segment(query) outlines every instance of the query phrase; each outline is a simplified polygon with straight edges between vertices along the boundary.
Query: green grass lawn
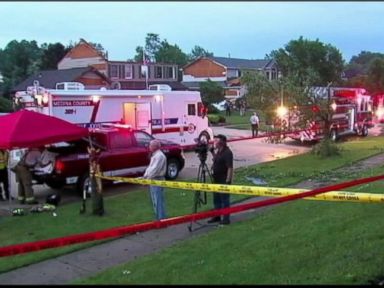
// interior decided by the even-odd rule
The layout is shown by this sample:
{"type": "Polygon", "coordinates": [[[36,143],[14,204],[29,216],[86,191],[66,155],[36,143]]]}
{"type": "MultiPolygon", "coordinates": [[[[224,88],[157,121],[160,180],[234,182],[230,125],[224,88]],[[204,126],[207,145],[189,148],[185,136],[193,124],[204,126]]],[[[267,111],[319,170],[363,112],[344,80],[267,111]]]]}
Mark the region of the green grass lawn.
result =
{"type": "MultiPolygon", "coordinates": [[[[79,284],[225,284],[367,284],[372,280],[384,275],[382,256],[384,252],[384,234],[380,228],[384,225],[384,212],[382,204],[353,203],[298,200],[280,205],[261,213],[251,220],[233,224],[165,249],[158,253],[109,269],[94,276],[74,283],[79,284]]],[[[384,184],[379,182],[364,187],[373,193],[382,193],[384,184]]],[[[366,177],[382,173],[383,167],[362,172],[358,177],[366,177]]],[[[358,188],[348,190],[360,190],[358,188]]]]}
{"type": "MultiPolygon", "coordinates": [[[[221,111],[218,115],[220,115],[226,118],[226,122],[225,125],[229,125],[228,129],[229,128],[246,130],[250,130],[251,129],[250,120],[251,115],[252,117],[253,111],[246,111],[245,115],[244,116],[240,116],[239,111],[233,111],[231,112],[231,116],[227,116],[225,115],[225,111],[221,111]]],[[[265,122],[263,115],[259,114],[260,122],[260,128],[259,126],[260,131],[266,131],[271,129],[270,126],[266,125],[265,122]]]]}
{"type": "MultiPolygon", "coordinates": [[[[278,255],[288,261],[289,257],[283,253],[283,248],[289,247],[282,244],[277,245],[281,233],[296,235],[299,239],[289,237],[287,244],[294,244],[301,239],[307,244],[311,236],[332,246],[339,242],[340,235],[326,232],[328,240],[320,240],[322,234],[316,234],[318,229],[310,228],[306,222],[310,220],[309,214],[320,209],[314,217],[323,217],[319,223],[330,222],[344,227],[345,223],[339,223],[333,218],[326,218],[334,208],[341,215],[360,215],[360,210],[375,214],[383,210],[380,204],[333,203],[302,200],[282,205],[245,223],[237,223],[201,237],[202,243],[186,242],[157,255],[149,256],[126,265],[136,273],[117,276],[113,273],[119,274],[123,268],[116,268],[116,272],[111,271],[115,278],[100,276],[92,283],[218,283],[284,283],[298,283],[299,273],[293,273],[296,278],[292,279],[283,271],[267,275],[266,270],[256,271],[259,267],[272,267],[263,262],[254,267],[254,259],[258,259],[276,246],[281,250],[278,255]],[[244,269],[244,279],[229,277],[226,273],[237,274],[236,269],[244,269]],[[187,269],[197,270],[202,273],[190,273],[180,281],[177,274],[183,275],[187,269]],[[301,233],[288,233],[288,227],[294,229],[302,225],[301,233]],[[212,274],[216,260],[220,268],[217,277],[212,274]],[[252,243],[256,246],[246,253],[242,250],[242,246],[250,248],[252,243]],[[249,274],[255,268],[254,275],[263,275],[258,280],[249,274]],[[220,260],[224,252],[231,251],[232,246],[234,253],[225,253],[225,261],[220,260]],[[343,211],[336,207],[350,207],[352,211],[343,211]],[[191,260],[185,263],[184,254],[189,255],[191,260]],[[138,272],[144,264],[146,271],[138,272]],[[207,251],[202,259],[202,248],[207,251]],[[273,240],[275,244],[270,246],[269,240],[273,240]],[[356,207],[365,207],[355,212],[356,207]],[[169,257],[173,259],[162,262],[169,257]],[[305,229],[312,231],[313,235],[305,229]],[[332,244],[325,241],[333,241],[332,244]]],[[[59,206],[57,210],[58,216],[53,218],[49,213],[33,214],[21,217],[0,217],[0,242],[2,246],[69,235],[150,221],[154,218],[146,188],[139,188],[135,191],[118,196],[104,197],[106,213],[103,218],[89,214],[79,215],[80,203],[59,206]]],[[[381,152],[384,142],[383,137],[368,137],[363,139],[339,144],[343,147],[342,156],[323,160],[309,154],[292,157],[236,170],[235,177],[235,184],[246,183],[251,186],[244,176],[257,176],[266,179],[270,186],[283,187],[296,183],[309,177],[319,177],[334,169],[381,152]]],[[[6,271],[96,244],[95,242],[54,249],[50,249],[18,256],[4,257],[0,259],[0,272],[6,271]]],[[[173,189],[167,189],[166,199],[169,217],[188,214],[192,212],[193,192],[173,189]]],[[[354,229],[367,229],[371,233],[373,228],[377,229],[381,223],[360,225],[354,229]]],[[[239,200],[248,196],[234,195],[232,201],[239,200]]],[[[208,205],[204,208],[209,209],[213,206],[209,192],[208,205]]],[[[375,192],[364,187],[360,192],[375,192]]],[[[327,231],[327,225],[319,225],[320,229],[327,231]]],[[[368,268],[369,273],[376,271],[368,268]]],[[[89,202],[88,212],[92,207],[89,202]]],[[[377,214],[377,222],[381,214],[377,214]]],[[[377,190],[383,190],[378,185],[377,190]]],[[[86,279],[84,283],[91,283],[86,279]]]]}
{"type": "Polygon", "coordinates": [[[226,115],[225,111],[222,111],[218,114],[226,118],[226,125],[235,125],[248,124],[250,123],[249,120],[253,112],[249,111],[246,111],[245,116],[240,116],[239,111],[231,111],[231,116],[226,116],[226,115]]]}

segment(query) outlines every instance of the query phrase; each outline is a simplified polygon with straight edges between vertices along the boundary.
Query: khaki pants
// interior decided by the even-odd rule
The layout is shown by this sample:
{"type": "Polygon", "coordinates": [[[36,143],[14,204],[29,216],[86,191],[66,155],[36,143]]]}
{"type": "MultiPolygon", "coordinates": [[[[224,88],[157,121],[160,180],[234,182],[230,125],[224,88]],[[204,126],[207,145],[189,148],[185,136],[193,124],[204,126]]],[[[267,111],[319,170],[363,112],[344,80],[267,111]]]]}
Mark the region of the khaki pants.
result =
{"type": "Polygon", "coordinates": [[[30,170],[27,167],[20,165],[15,166],[16,180],[18,183],[18,200],[22,201],[23,199],[27,202],[33,201],[34,199],[34,193],[32,187],[32,175],[30,170]]]}

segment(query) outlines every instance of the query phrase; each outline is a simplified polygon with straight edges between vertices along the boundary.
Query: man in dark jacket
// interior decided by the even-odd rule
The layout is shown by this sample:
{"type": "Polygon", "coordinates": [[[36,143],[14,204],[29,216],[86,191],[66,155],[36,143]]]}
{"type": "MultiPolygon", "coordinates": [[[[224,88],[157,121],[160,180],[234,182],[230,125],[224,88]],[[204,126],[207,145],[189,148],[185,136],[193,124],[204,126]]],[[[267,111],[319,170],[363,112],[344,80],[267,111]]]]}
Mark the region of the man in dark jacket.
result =
{"type": "MultiPolygon", "coordinates": [[[[225,184],[229,185],[232,183],[233,175],[233,153],[227,145],[227,141],[226,136],[220,134],[215,136],[214,137],[214,150],[211,151],[213,155],[213,161],[212,172],[213,182],[217,184],[225,184]]],[[[215,209],[228,208],[230,205],[230,193],[213,193],[213,200],[215,209]]],[[[230,215],[223,215],[222,219],[218,216],[211,218],[208,223],[220,222],[220,224],[226,225],[230,224],[230,215]]]]}

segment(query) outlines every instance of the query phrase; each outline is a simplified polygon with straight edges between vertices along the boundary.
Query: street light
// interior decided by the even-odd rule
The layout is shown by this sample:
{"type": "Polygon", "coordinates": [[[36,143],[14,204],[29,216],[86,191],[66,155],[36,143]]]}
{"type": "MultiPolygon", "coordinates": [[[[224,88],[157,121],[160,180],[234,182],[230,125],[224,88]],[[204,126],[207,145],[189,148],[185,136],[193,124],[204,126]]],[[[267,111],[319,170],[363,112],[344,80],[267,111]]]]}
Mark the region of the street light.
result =
{"type": "Polygon", "coordinates": [[[335,101],[333,101],[333,103],[331,105],[332,110],[335,111],[336,111],[337,105],[335,101]]]}
{"type": "Polygon", "coordinates": [[[288,110],[285,106],[282,105],[278,107],[276,111],[277,115],[281,118],[282,118],[287,114],[288,110]]]}
{"type": "Polygon", "coordinates": [[[282,86],[281,93],[281,102],[279,107],[277,108],[276,112],[279,117],[282,118],[288,113],[288,109],[284,106],[283,101],[283,88],[282,86]]]}

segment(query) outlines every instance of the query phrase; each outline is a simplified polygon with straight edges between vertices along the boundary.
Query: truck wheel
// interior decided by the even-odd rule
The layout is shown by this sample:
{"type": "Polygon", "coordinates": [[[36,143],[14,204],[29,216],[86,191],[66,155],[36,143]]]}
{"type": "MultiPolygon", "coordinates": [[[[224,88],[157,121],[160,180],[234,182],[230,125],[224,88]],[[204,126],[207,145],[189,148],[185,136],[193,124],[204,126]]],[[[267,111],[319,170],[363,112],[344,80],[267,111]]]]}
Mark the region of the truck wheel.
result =
{"type": "Polygon", "coordinates": [[[201,142],[209,143],[210,139],[210,138],[209,134],[205,131],[204,131],[202,132],[201,132],[198,138],[200,143],[201,142]]]}
{"type": "Polygon", "coordinates": [[[46,181],[45,184],[51,188],[54,189],[60,189],[66,184],[60,181],[46,181]]]}
{"type": "Polygon", "coordinates": [[[336,129],[332,129],[330,133],[330,139],[334,142],[336,142],[338,138],[337,131],[336,129]]]}
{"type": "Polygon", "coordinates": [[[84,189],[86,192],[86,198],[90,198],[91,196],[91,188],[90,184],[91,184],[89,175],[88,173],[79,178],[76,189],[78,193],[79,193],[82,198],[83,196],[84,189]]]}
{"type": "Polygon", "coordinates": [[[368,129],[367,125],[364,125],[362,129],[361,135],[364,137],[368,136],[368,129]]]}
{"type": "Polygon", "coordinates": [[[172,158],[167,161],[167,164],[166,179],[171,180],[172,180],[176,179],[180,171],[180,167],[179,162],[177,159],[172,158]]]}

